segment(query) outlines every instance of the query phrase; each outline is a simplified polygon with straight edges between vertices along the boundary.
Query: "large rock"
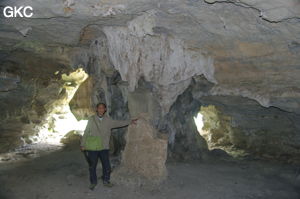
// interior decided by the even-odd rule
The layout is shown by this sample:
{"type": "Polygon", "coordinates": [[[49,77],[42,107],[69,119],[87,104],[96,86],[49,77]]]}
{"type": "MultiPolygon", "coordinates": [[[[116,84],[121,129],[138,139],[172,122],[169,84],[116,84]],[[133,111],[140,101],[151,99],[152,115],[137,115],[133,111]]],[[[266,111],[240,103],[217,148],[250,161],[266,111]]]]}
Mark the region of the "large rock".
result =
{"type": "Polygon", "coordinates": [[[126,144],[125,149],[122,154],[121,166],[114,175],[120,181],[124,183],[128,183],[139,185],[146,183],[154,183],[154,184],[162,182],[167,176],[167,172],[165,164],[167,157],[167,140],[158,137],[158,133],[149,123],[148,119],[146,115],[142,115],[138,121],[136,125],[130,125],[126,137],[126,144]]]}

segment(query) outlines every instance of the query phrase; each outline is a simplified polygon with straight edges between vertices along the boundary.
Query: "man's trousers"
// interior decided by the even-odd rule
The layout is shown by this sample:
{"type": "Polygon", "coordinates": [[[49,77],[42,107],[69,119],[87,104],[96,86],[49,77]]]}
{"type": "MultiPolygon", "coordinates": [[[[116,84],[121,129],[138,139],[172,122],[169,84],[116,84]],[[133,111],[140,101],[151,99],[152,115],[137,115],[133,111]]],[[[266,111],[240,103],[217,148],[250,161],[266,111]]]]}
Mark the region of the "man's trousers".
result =
{"type": "Polygon", "coordinates": [[[99,159],[100,159],[102,166],[102,180],[108,182],[110,181],[110,177],[111,169],[109,157],[109,150],[107,149],[99,151],[87,151],[87,155],[90,163],[89,168],[90,180],[91,184],[97,184],[97,176],[96,171],[98,160],[99,159]]]}

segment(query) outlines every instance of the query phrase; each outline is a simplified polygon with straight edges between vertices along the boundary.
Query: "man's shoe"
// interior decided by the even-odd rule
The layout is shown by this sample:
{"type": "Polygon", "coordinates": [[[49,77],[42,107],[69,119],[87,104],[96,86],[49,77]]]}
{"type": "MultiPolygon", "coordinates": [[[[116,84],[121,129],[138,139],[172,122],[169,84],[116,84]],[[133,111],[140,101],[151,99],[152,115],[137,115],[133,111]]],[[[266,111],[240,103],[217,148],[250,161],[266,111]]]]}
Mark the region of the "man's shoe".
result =
{"type": "Polygon", "coordinates": [[[94,190],[96,186],[96,184],[90,184],[89,188],[90,190],[94,190]]]}
{"type": "Polygon", "coordinates": [[[112,187],[113,185],[111,182],[107,181],[103,181],[103,185],[108,187],[112,187]]]}

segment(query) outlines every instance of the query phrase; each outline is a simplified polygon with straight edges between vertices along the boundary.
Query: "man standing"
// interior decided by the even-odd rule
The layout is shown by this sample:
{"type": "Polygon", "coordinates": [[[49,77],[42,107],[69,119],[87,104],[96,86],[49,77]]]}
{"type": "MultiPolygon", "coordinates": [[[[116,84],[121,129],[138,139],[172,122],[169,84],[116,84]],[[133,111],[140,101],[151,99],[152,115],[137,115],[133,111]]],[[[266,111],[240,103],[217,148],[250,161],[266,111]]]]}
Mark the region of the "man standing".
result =
{"type": "Polygon", "coordinates": [[[89,162],[90,186],[89,188],[92,190],[96,187],[97,183],[97,178],[96,169],[99,157],[102,165],[102,175],[103,185],[111,187],[112,185],[110,182],[110,176],[111,168],[109,158],[109,142],[111,133],[111,129],[115,128],[128,126],[130,124],[136,124],[137,119],[133,120],[126,120],[122,121],[118,120],[114,120],[105,114],[106,112],[106,105],[103,103],[99,103],[96,107],[97,114],[94,115],[89,118],[88,122],[81,141],[80,147],[81,151],[87,152],[87,157],[89,162]]]}

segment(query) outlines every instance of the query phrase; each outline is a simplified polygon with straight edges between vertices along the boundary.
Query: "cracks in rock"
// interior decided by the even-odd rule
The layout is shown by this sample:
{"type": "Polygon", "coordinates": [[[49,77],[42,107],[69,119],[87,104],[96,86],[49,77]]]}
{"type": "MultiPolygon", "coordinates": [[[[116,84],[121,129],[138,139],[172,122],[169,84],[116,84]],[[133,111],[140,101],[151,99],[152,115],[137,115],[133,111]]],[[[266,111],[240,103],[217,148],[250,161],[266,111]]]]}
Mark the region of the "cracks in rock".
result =
{"type": "Polygon", "coordinates": [[[300,117],[300,113],[299,115],[298,113],[285,110],[279,107],[274,106],[271,106],[267,108],[273,108],[279,111],[287,114],[286,117],[287,121],[288,119],[290,123],[293,127],[294,130],[295,128],[295,131],[298,129],[295,123],[296,123],[295,119],[294,119],[296,115],[296,119],[298,117],[300,117]]]}
{"type": "Polygon", "coordinates": [[[274,20],[268,19],[268,18],[263,16],[263,11],[258,8],[255,7],[244,2],[237,2],[229,0],[215,0],[217,1],[211,0],[213,1],[208,0],[204,0],[205,3],[210,4],[223,3],[232,4],[239,7],[248,8],[252,9],[258,12],[259,12],[259,17],[266,21],[270,23],[277,23],[286,22],[294,19],[299,20],[300,20],[300,17],[295,16],[293,17],[287,17],[280,20],[274,20]]]}
{"type": "Polygon", "coordinates": [[[295,112],[289,111],[276,106],[271,105],[268,107],[265,108],[270,108],[271,107],[276,109],[285,113],[292,114],[297,115],[295,116],[300,116],[300,114],[295,112]]]}
{"type": "MultiPolygon", "coordinates": [[[[191,20],[197,24],[198,24],[201,29],[205,29],[202,24],[198,21],[196,19],[198,18],[196,17],[189,11],[187,11],[187,13],[191,20]]],[[[212,36],[215,36],[215,34],[207,30],[205,31],[212,36]]]]}
{"type": "Polygon", "coordinates": [[[30,18],[30,20],[34,20],[35,19],[40,20],[38,19],[42,20],[47,19],[45,20],[54,19],[64,19],[71,18],[71,16],[54,16],[52,17],[44,17],[30,18]]]}

